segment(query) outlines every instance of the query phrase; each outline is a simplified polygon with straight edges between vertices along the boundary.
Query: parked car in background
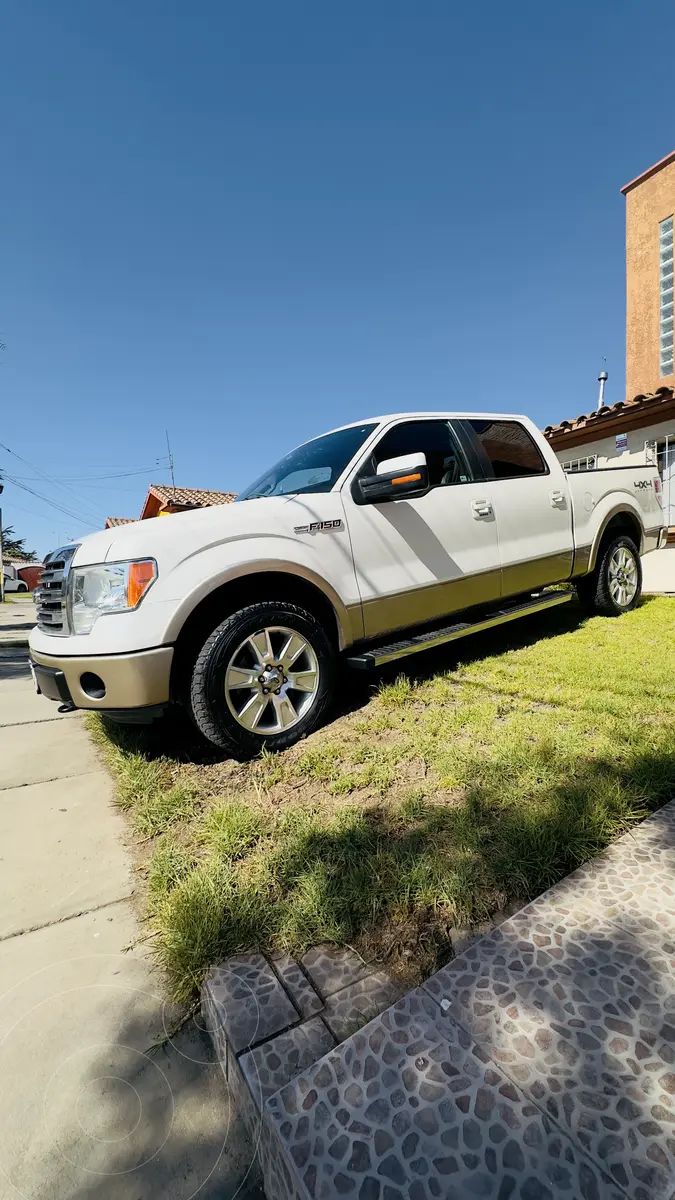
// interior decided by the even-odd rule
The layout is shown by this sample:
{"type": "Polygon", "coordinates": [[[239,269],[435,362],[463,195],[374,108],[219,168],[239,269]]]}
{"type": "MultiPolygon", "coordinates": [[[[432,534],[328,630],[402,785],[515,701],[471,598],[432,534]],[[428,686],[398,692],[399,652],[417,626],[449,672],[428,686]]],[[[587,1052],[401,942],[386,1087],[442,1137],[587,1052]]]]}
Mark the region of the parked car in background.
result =
{"type": "Polygon", "coordinates": [[[17,567],[10,563],[3,563],[3,586],[5,593],[28,593],[30,589],[27,582],[20,577],[17,567]]]}
{"type": "Polygon", "coordinates": [[[641,592],[641,555],[660,546],[665,538],[659,474],[651,465],[566,474],[547,442],[529,418],[491,413],[417,412],[364,420],[311,440],[287,455],[230,504],[102,531],[48,555],[38,598],[38,625],[29,638],[36,680],[43,694],[76,707],[98,709],[120,720],[148,720],[171,702],[183,703],[205,737],[238,757],[287,746],[317,727],[333,698],[340,655],[354,668],[370,668],[568,601],[573,591],[544,589],[571,580],[589,611],[618,616],[636,605],[641,592]]]}

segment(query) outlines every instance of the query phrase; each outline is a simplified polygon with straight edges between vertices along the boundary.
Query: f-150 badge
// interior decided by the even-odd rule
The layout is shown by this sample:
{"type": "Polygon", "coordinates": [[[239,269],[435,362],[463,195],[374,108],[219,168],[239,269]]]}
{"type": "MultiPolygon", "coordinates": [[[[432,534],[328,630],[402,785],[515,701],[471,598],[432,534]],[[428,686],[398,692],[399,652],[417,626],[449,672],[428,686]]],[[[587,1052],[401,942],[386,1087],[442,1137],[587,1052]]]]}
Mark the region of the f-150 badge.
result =
{"type": "Polygon", "coordinates": [[[338,530],[343,528],[343,523],[342,519],[329,520],[313,522],[308,524],[294,527],[294,532],[297,534],[322,532],[338,530]]]}

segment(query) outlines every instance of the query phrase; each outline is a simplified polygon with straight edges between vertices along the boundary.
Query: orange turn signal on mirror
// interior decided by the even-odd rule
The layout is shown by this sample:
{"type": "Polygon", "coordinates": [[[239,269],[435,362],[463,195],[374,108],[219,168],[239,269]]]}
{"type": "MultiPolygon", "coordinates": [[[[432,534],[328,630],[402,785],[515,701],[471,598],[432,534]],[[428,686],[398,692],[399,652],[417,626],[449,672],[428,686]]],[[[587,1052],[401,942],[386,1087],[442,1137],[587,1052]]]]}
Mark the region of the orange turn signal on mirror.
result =
{"type": "Polygon", "coordinates": [[[152,559],[130,563],[129,569],[127,591],[127,603],[129,608],[135,607],[156,577],[157,572],[156,563],[152,559]]]}
{"type": "Polygon", "coordinates": [[[421,473],[416,473],[392,479],[392,485],[396,485],[405,483],[409,482],[420,481],[421,479],[421,473]]]}

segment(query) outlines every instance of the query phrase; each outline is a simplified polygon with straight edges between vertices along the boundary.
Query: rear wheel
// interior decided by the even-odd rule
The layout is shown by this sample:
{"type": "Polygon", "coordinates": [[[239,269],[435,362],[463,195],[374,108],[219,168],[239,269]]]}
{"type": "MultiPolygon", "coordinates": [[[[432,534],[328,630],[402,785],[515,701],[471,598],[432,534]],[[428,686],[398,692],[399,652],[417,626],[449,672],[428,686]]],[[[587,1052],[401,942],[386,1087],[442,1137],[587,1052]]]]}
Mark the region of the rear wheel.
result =
{"type": "Polygon", "coordinates": [[[22,593],[27,593],[29,589],[25,582],[18,583],[17,592],[22,593]]]}
{"type": "Polygon", "coordinates": [[[577,588],[580,599],[589,612],[612,616],[620,615],[634,608],[640,598],[642,586],[642,571],[638,549],[630,537],[623,535],[610,540],[601,548],[599,561],[594,571],[588,576],[579,581],[577,588]]]}
{"type": "Polygon", "coordinates": [[[242,609],[227,618],[208,637],[197,657],[191,677],[190,704],[195,723],[208,740],[238,758],[247,758],[259,753],[263,746],[271,750],[284,749],[314,730],[322,720],[333,694],[336,663],[335,649],[318,620],[309,612],[291,603],[265,601],[242,609]]]}

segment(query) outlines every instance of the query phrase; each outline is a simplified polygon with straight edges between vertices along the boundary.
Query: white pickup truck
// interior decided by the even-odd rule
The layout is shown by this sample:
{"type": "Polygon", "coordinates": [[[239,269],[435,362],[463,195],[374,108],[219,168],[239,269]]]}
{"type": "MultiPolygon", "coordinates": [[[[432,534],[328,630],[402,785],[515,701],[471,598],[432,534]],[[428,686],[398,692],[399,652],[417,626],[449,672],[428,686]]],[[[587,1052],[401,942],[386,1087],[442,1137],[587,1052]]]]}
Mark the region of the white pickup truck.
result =
{"type": "Polygon", "coordinates": [[[568,601],[572,591],[543,589],[572,580],[587,609],[613,616],[636,605],[641,591],[641,555],[665,542],[660,479],[653,467],[620,467],[567,475],[533,422],[519,415],[433,412],[392,415],[348,425],[303,444],[262,475],[232,503],[95,533],[48,556],[37,600],[38,622],[29,639],[36,682],[43,694],[68,706],[101,710],[117,720],[148,721],[173,701],[184,704],[204,736],[237,757],[287,747],[319,724],[332,700],[341,655],[352,667],[369,668],[568,601]]]}

